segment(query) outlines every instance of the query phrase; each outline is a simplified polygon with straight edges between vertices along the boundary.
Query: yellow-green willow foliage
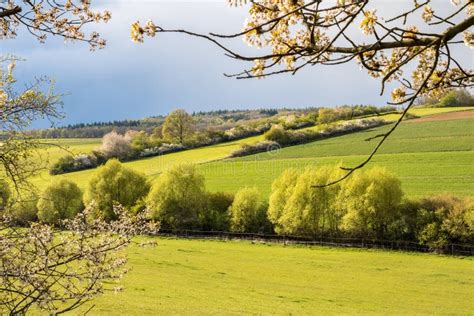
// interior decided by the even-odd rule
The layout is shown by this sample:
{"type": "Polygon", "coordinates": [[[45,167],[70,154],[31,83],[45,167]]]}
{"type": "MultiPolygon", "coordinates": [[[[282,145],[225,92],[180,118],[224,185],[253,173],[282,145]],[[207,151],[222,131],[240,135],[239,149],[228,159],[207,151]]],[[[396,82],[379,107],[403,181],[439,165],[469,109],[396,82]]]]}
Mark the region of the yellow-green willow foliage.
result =
{"type": "Polygon", "coordinates": [[[229,209],[231,224],[231,230],[237,232],[253,232],[251,233],[264,232],[267,230],[266,207],[262,200],[259,192],[257,188],[243,188],[236,193],[234,200],[229,209]]]}
{"type": "Polygon", "coordinates": [[[3,211],[6,207],[11,195],[11,191],[8,182],[3,179],[0,179],[0,211],[3,211]]]}
{"type": "Polygon", "coordinates": [[[376,167],[372,169],[367,170],[357,173],[342,183],[342,187],[335,206],[338,209],[342,210],[345,215],[342,219],[341,228],[345,231],[351,234],[363,237],[372,237],[383,238],[389,231],[391,226],[397,219],[403,194],[400,181],[396,176],[385,169],[376,167]]]}
{"type": "Polygon", "coordinates": [[[73,218],[83,208],[82,197],[82,192],[75,182],[65,179],[58,179],[60,180],[53,181],[43,192],[37,204],[38,214],[40,221],[44,223],[55,224],[59,223],[60,220],[73,218]]]}
{"type": "Polygon", "coordinates": [[[286,169],[272,184],[272,194],[270,195],[268,213],[268,218],[275,226],[275,231],[278,233],[285,233],[284,223],[280,221],[284,213],[288,203],[288,201],[293,193],[296,183],[298,179],[299,173],[296,169],[286,169]]]}
{"type": "Polygon", "coordinates": [[[115,204],[119,204],[128,209],[132,209],[135,211],[143,204],[143,200],[147,195],[150,189],[150,185],[145,175],[124,166],[116,159],[110,159],[105,165],[98,168],[96,173],[89,182],[88,189],[85,199],[85,205],[95,201],[98,210],[103,218],[107,220],[115,219],[116,216],[113,209],[115,204]]]}
{"type": "Polygon", "coordinates": [[[394,226],[399,217],[399,210],[403,194],[400,182],[394,175],[384,169],[378,168],[364,170],[357,172],[351,177],[339,183],[323,187],[318,186],[330,183],[341,176],[342,171],[339,166],[333,166],[314,169],[309,168],[301,172],[291,169],[287,170],[273,182],[268,211],[268,218],[275,226],[275,231],[280,234],[321,235],[333,235],[343,233],[365,237],[384,237],[394,226]]]}
{"type": "Polygon", "coordinates": [[[151,216],[160,221],[163,228],[180,229],[190,229],[195,228],[198,224],[198,218],[199,214],[205,206],[206,195],[205,190],[204,177],[196,172],[195,166],[190,164],[179,164],[168,170],[159,176],[158,180],[154,184],[146,200],[148,206],[151,210],[151,216]]]}
{"type": "Polygon", "coordinates": [[[332,167],[325,167],[314,169],[309,168],[301,173],[291,169],[286,171],[278,178],[273,182],[268,212],[269,220],[275,225],[275,229],[277,233],[291,234],[314,235],[325,233],[336,233],[341,216],[338,211],[334,208],[335,202],[340,190],[340,185],[337,184],[325,187],[314,187],[329,183],[337,179],[341,174],[341,169],[337,166],[332,167]]]}

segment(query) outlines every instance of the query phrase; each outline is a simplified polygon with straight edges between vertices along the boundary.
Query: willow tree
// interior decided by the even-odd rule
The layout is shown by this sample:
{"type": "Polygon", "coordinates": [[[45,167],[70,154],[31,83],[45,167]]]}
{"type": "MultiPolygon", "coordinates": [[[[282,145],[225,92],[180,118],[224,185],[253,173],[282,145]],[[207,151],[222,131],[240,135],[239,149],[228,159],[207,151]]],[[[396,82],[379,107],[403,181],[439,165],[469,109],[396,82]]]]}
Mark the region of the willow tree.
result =
{"type": "Polygon", "coordinates": [[[370,76],[380,79],[382,95],[389,83],[394,86],[391,92],[391,104],[404,106],[404,110],[398,121],[386,132],[377,136],[378,142],[369,156],[356,166],[343,168],[346,172],[338,181],[346,178],[356,170],[366,165],[397,127],[418,97],[440,95],[453,88],[472,88],[474,80],[470,62],[456,57],[463,47],[474,48],[474,35],[471,28],[474,23],[474,3],[470,1],[452,0],[452,10],[442,10],[430,1],[412,1],[409,8],[381,16],[376,9],[377,1],[363,0],[228,0],[231,6],[248,6],[248,16],[243,30],[232,34],[201,34],[182,29],[167,29],[150,21],[143,25],[137,22],[132,25],[131,32],[132,40],[142,43],[146,36],[152,37],[162,33],[182,33],[212,42],[225,52],[232,59],[252,63],[241,72],[227,75],[238,79],[261,78],[286,73],[294,74],[306,67],[321,65],[337,65],[352,62],[358,63],[370,76]],[[243,38],[249,45],[261,49],[254,55],[247,55],[230,48],[228,41],[243,38]],[[364,37],[353,36],[360,31],[364,37]]]}

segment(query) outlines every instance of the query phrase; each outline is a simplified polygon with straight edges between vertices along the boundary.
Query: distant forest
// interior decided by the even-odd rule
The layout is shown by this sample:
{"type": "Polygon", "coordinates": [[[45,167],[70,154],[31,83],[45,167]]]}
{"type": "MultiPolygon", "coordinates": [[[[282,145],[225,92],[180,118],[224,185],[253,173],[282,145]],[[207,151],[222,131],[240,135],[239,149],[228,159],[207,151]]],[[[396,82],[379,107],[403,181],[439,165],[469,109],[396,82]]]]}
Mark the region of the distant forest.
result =
{"type": "MultiPolygon", "coordinates": [[[[306,108],[277,108],[242,110],[224,110],[202,111],[192,113],[196,130],[202,131],[205,130],[216,132],[223,131],[244,125],[260,125],[268,123],[271,118],[278,118],[287,117],[290,121],[292,117],[310,123],[316,119],[318,111],[323,107],[308,107],[306,108]]],[[[161,128],[167,116],[153,116],[147,118],[135,120],[119,120],[104,122],[100,122],[73,124],[56,128],[42,129],[30,131],[31,135],[38,138],[100,138],[112,131],[123,134],[130,130],[142,131],[151,134],[161,128]]],[[[454,89],[439,97],[426,97],[417,99],[417,106],[438,107],[469,106],[474,106],[474,97],[468,89],[454,89]]],[[[387,112],[392,107],[388,106],[379,107],[372,105],[342,105],[332,108],[339,112],[345,112],[353,115],[374,114],[381,112],[387,112]]]]}
{"type": "MultiPolygon", "coordinates": [[[[148,118],[133,120],[118,120],[103,122],[98,122],[71,124],[59,127],[44,129],[39,129],[30,131],[32,136],[40,138],[100,138],[111,131],[115,131],[122,134],[129,130],[144,131],[151,134],[155,128],[161,128],[165,120],[166,116],[153,116],[148,118]]],[[[280,114],[296,115],[297,116],[304,115],[318,110],[318,108],[310,107],[311,108],[297,109],[284,108],[278,109],[233,110],[221,110],[193,112],[192,115],[198,128],[213,128],[217,130],[225,130],[244,123],[274,116],[280,114]]]]}

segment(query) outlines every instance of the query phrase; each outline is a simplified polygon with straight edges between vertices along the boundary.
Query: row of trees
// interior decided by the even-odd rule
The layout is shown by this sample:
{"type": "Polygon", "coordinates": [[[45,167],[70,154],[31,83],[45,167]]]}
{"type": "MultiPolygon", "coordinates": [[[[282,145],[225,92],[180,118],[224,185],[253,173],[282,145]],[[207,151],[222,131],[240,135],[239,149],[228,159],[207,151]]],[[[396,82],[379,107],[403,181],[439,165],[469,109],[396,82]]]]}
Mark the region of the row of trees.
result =
{"type": "Polygon", "coordinates": [[[469,90],[465,89],[453,89],[440,96],[431,96],[419,98],[418,102],[417,100],[418,105],[428,107],[444,107],[467,106],[474,106],[474,97],[469,90]]]}
{"type": "MultiPolygon", "coordinates": [[[[269,201],[263,200],[256,188],[244,188],[233,194],[221,192],[206,192],[203,176],[191,165],[178,165],[164,172],[151,184],[143,174],[124,167],[118,160],[109,160],[104,166],[100,167],[90,181],[84,197],[75,183],[65,179],[57,180],[46,188],[35,205],[38,219],[44,223],[58,224],[64,219],[72,218],[83,209],[85,205],[94,204],[92,216],[110,221],[115,220],[114,205],[120,204],[136,215],[146,210],[150,219],[157,220],[163,229],[187,229],[282,234],[308,236],[347,236],[365,238],[417,241],[439,249],[450,243],[469,243],[474,241],[474,205],[471,200],[445,196],[439,196],[416,200],[405,199],[400,182],[393,174],[382,168],[375,168],[358,172],[345,181],[328,186],[343,173],[339,166],[300,170],[288,169],[274,181],[269,201]]],[[[2,196],[8,196],[8,190],[2,190],[2,196]]],[[[35,216],[31,214],[26,219],[32,220],[35,216]]],[[[16,212],[23,216],[29,212],[16,212]]],[[[22,206],[32,208],[31,204],[22,206]]]]}
{"type": "MultiPolygon", "coordinates": [[[[184,110],[178,109],[167,116],[162,128],[155,128],[151,134],[144,131],[129,130],[123,134],[112,131],[103,136],[101,147],[89,154],[69,155],[60,158],[50,169],[50,173],[54,175],[97,167],[109,159],[114,158],[124,161],[160,155],[183,150],[252,136],[264,133],[267,140],[277,142],[279,146],[285,146],[312,141],[325,137],[372,127],[381,124],[380,120],[359,120],[347,122],[334,122],[342,120],[349,120],[355,117],[384,113],[394,111],[394,107],[377,108],[373,106],[346,106],[333,109],[318,109],[308,114],[285,120],[266,120],[248,125],[243,125],[223,131],[211,130],[196,130],[194,118],[184,110]],[[318,132],[309,130],[299,132],[298,129],[319,123],[325,129],[318,132]]],[[[264,143],[254,148],[247,146],[233,155],[240,156],[266,150],[268,144],[264,143]]]]}

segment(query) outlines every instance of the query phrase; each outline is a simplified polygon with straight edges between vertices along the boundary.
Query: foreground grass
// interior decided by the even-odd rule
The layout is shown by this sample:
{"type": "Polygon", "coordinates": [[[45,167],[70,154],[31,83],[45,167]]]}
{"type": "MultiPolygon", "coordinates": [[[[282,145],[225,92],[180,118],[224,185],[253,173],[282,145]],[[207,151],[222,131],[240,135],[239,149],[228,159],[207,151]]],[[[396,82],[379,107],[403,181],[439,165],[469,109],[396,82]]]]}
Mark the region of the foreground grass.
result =
{"type": "MultiPolygon", "coordinates": [[[[109,293],[93,301],[92,315],[109,315],[119,313],[123,315],[167,315],[171,314],[192,315],[230,314],[235,315],[258,314],[301,315],[353,313],[368,314],[470,314],[474,309],[472,295],[474,291],[474,262],[469,258],[443,257],[438,255],[346,249],[255,244],[247,242],[233,242],[167,239],[160,239],[157,248],[145,248],[133,247],[129,249],[131,271],[122,281],[126,291],[117,294],[109,293]]],[[[92,304],[88,304],[80,312],[87,310],[92,304]]]]}

